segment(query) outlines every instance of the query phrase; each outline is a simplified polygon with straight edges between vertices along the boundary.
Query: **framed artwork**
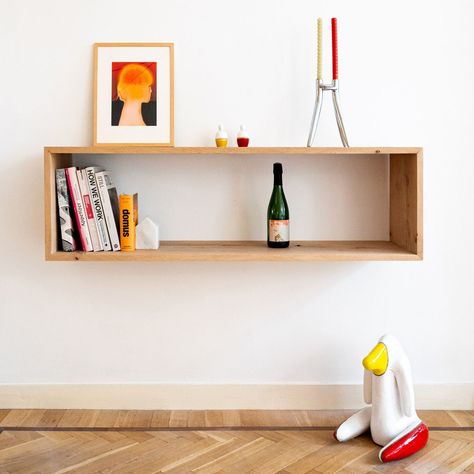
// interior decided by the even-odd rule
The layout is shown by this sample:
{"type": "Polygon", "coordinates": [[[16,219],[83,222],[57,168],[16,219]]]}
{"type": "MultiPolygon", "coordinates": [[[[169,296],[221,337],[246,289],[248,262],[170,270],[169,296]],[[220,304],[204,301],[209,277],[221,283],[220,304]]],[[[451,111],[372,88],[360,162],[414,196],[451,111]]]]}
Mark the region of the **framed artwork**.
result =
{"type": "Polygon", "coordinates": [[[94,51],[94,145],[137,145],[174,146],[174,52],[172,43],[95,43],[94,51]]]}

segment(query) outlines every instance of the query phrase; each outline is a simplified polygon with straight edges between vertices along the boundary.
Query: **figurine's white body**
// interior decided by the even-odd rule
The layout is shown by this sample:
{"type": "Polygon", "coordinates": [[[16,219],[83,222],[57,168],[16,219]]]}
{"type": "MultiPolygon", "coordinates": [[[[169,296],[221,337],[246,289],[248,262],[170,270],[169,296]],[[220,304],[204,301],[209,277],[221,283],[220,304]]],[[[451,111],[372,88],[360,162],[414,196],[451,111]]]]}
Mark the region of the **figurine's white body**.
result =
{"type": "Polygon", "coordinates": [[[387,371],[382,375],[378,376],[364,368],[364,396],[365,402],[372,405],[372,411],[370,421],[371,434],[375,443],[384,446],[408,428],[413,428],[421,421],[416,414],[410,364],[405,353],[395,338],[387,335],[380,340],[387,348],[389,354],[387,371]]]}
{"type": "MultiPolygon", "coordinates": [[[[366,403],[371,405],[356,413],[342,424],[335,433],[336,440],[346,441],[355,437],[370,429],[372,437],[375,443],[388,448],[417,428],[422,423],[416,414],[410,364],[406,355],[396,338],[387,334],[380,339],[378,344],[364,360],[364,398],[366,403]]],[[[410,444],[409,439],[404,445],[410,444]]]]}

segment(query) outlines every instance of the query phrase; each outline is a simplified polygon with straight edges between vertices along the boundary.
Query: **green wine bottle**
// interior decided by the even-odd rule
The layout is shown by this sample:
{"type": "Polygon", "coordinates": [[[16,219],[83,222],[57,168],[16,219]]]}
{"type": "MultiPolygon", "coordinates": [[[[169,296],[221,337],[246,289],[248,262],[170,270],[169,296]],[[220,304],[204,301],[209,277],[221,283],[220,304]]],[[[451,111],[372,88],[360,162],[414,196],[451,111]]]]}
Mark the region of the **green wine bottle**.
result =
{"type": "Polygon", "coordinates": [[[282,178],[283,169],[281,163],[273,163],[274,185],[268,208],[267,219],[267,245],[272,248],[285,248],[289,246],[289,210],[283,189],[282,178]]]}

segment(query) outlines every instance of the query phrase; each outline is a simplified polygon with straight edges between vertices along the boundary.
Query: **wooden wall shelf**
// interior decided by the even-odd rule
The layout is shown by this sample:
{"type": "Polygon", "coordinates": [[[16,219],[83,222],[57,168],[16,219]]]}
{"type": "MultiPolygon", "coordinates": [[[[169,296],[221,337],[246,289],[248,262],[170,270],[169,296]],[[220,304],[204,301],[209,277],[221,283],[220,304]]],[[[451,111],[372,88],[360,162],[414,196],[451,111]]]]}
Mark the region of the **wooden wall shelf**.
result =
{"type": "Polygon", "coordinates": [[[332,261],[351,260],[360,261],[383,260],[421,260],[423,256],[422,219],[422,148],[386,148],[382,147],[362,148],[251,147],[247,148],[179,147],[116,146],[98,146],[94,147],[45,147],[44,153],[45,219],[45,259],[51,261],[274,261],[332,261]],[[157,155],[317,155],[380,155],[389,158],[390,182],[390,241],[306,241],[292,242],[289,249],[268,249],[265,242],[257,241],[162,241],[159,250],[127,252],[63,252],[58,249],[58,233],[56,203],[55,172],[57,168],[72,166],[73,155],[101,155],[105,154],[130,155],[152,154],[157,155]]]}

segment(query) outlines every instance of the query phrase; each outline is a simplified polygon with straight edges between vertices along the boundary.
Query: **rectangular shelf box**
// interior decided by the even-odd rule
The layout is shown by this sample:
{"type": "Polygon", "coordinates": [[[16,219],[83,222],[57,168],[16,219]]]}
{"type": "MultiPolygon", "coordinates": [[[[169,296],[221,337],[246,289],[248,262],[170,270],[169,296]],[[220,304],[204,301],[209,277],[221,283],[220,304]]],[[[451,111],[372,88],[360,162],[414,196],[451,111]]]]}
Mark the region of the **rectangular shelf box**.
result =
{"type": "Polygon", "coordinates": [[[49,261],[326,261],[423,260],[422,205],[422,148],[319,148],[285,147],[220,148],[194,147],[98,146],[94,147],[45,147],[44,152],[45,239],[45,258],[49,261]],[[293,241],[288,249],[268,249],[265,241],[161,241],[159,250],[138,250],[134,252],[63,252],[58,247],[58,229],[55,181],[55,169],[72,166],[73,155],[94,155],[95,160],[100,155],[123,155],[145,154],[162,155],[254,155],[257,159],[259,155],[332,155],[377,155],[389,158],[389,240],[367,241],[313,241],[309,240],[293,241]]]}

